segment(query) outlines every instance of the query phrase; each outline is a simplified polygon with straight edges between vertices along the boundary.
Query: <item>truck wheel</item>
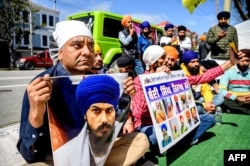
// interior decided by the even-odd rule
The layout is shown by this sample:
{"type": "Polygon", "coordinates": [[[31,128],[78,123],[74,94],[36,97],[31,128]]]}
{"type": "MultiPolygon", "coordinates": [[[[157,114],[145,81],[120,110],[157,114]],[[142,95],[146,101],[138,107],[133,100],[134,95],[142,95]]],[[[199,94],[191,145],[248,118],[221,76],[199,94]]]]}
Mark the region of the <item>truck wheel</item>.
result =
{"type": "Polygon", "coordinates": [[[33,63],[29,62],[28,61],[25,65],[25,69],[28,70],[33,70],[34,68],[34,67],[33,63]]]}

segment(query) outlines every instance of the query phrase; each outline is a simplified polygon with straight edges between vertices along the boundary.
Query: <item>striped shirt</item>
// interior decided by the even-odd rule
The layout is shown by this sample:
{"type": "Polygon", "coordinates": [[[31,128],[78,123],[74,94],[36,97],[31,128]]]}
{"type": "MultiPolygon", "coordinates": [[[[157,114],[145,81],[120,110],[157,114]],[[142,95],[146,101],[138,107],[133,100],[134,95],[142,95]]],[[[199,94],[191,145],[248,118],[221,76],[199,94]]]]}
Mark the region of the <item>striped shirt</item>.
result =
{"type": "Polygon", "coordinates": [[[223,74],[220,80],[219,89],[219,95],[221,95],[226,98],[230,99],[234,101],[237,97],[238,96],[250,95],[250,68],[248,68],[245,72],[241,72],[238,68],[236,64],[235,66],[230,69],[223,74]]]}

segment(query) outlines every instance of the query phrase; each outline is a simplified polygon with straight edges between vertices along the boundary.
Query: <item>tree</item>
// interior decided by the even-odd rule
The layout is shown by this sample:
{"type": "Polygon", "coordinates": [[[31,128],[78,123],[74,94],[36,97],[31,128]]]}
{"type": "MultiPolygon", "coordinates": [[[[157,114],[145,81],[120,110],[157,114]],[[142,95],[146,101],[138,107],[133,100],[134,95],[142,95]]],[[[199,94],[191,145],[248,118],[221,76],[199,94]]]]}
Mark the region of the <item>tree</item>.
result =
{"type": "Polygon", "coordinates": [[[15,68],[15,64],[16,58],[15,53],[18,48],[19,47],[24,36],[25,35],[29,34],[29,13],[32,12],[36,12],[36,9],[32,9],[31,5],[29,0],[3,0],[2,4],[0,11],[0,23],[1,27],[0,38],[8,44],[9,51],[10,57],[10,68],[13,69],[15,68]],[[16,45],[15,47],[14,42],[14,40],[16,45]]]}
{"type": "Polygon", "coordinates": [[[233,0],[235,7],[237,10],[240,16],[243,21],[250,19],[250,1],[248,0],[233,0]]]}

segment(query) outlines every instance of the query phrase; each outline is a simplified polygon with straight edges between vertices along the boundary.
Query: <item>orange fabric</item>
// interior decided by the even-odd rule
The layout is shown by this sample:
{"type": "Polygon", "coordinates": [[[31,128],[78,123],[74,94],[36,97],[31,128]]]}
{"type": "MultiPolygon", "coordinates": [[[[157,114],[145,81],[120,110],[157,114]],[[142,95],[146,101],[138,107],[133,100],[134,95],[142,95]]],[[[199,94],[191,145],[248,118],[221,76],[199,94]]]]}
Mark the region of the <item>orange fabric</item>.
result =
{"type": "Polygon", "coordinates": [[[179,54],[176,48],[175,48],[171,46],[164,46],[163,48],[168,56],[168,54],[174,57],[175,58],[175,62],[178,58],[178,54],[179,54]]]}
{"type": "Polygon", "coordinates": [[[131,19],[132,21],[132,17],[128,15],[126,15],[122,18],[121,23],[121,25],[124,26],[126,25],[127,21],[131,19]]]}
{"type": "Polygon", "coordinates": [[[206,41],[206,35],[201,35],[200,38],[201,41],[206,41]]]}

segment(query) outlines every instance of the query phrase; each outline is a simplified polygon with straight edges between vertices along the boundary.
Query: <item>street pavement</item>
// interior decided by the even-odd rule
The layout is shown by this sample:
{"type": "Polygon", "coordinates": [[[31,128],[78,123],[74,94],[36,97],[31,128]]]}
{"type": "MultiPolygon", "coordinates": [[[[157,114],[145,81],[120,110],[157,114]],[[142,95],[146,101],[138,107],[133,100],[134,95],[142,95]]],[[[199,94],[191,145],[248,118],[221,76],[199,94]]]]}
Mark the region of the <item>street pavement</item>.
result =
{"type": "Polygon", "coordinates": [[[0,128],[20,121],[21,112],[22,100],[25,89],[29,82],[38,74],[44,70],[31,70],[27,71],[23,70],[22,71],[16,70],[14,71],[0,71],[0,128]]]}

